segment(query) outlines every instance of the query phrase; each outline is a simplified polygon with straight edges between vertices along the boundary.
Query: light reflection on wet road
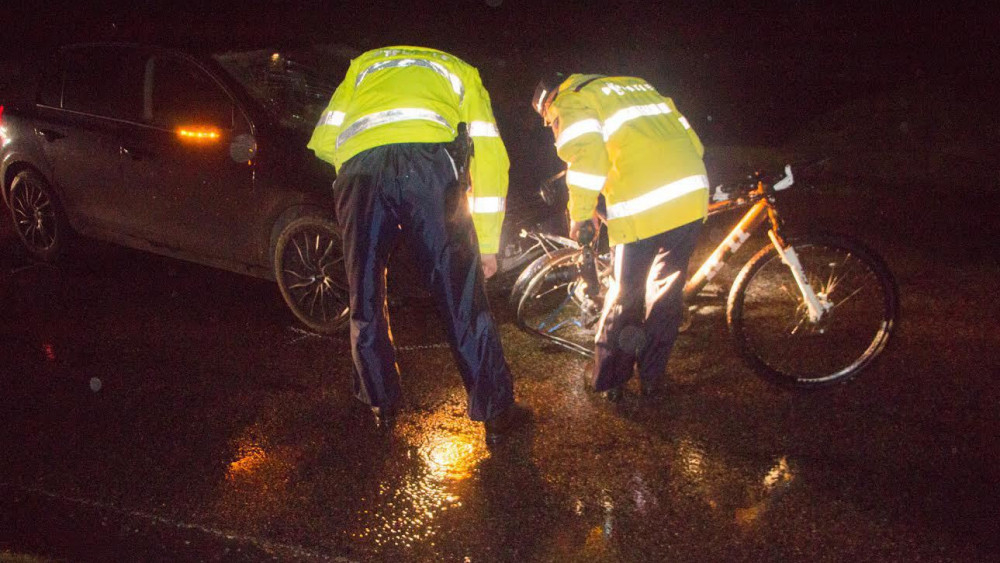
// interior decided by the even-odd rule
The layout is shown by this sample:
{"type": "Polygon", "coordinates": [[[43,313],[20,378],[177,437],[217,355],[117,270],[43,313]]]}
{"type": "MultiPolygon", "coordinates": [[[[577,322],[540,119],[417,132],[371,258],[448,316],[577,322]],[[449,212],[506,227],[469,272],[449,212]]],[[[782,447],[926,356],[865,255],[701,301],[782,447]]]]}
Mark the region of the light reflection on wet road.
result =
{"type": "Polygon", "coordinates": [[[464,392],[439,328],[428,321],[429,304],[416,295],[397,304],[393,312],[405,398],[400,421],[389,437],[374,432],[369,413],[350,396],[346,339],[314,335],[293,326],[272,284],[101,245],[85,245],[58,267],[29,265],[4,232],[1,276],[0,366],[4,390],[0,435],[0,546],[82,560],[111,560],[142,552],[150,559],[193,560],[637,561],[670,560],[990,560],[996,549],[998,457],[995,336],[981,333],[996,309],[968,310],[966,302],[996,303],[985,292],[997,272],[995,263],[956,269],[907,244],[905,233],[880,241],[901,281],[906,315],[902,340],[874,370],[848,386],[802,394],[779,391],[750,374],[726,346],[723,313],[703,315],[678,343],[665,398],[643,402],[632,393],[617,407],[583,391],[584,359],[540,345],[515,329],[508,310],[496,310],[520,397],[534,412],[534,425],[507,446],[491,453],[482,444],[482,428],[465,417],[464,392]],[[942,280],[960,275],[969,281],[951,293],[941,292],[942,280]]]}

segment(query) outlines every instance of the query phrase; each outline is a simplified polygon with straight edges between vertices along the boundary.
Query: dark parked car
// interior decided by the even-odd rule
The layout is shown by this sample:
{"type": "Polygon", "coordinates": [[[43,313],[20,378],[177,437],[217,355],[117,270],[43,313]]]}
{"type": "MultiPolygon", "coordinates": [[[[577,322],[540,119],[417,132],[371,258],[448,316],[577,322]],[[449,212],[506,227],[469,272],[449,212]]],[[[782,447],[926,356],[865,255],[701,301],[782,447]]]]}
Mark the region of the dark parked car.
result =
{"type": "Polygon", "coordinates": [[[334,171],[305,148],[308,136],[349,61],[350,51],[330,48],[310,64],[285,52],[249,51],[205,55],[169,49],[119,44],[70,45],[29,65],[0,100],[0,188],[21,241],[37,260],[56,260],[73,233],[275,281],[293,314],[313,330],[331,333],[346,324],[347,296],[339,236],[335,227],[331,187],[334,171]]]}

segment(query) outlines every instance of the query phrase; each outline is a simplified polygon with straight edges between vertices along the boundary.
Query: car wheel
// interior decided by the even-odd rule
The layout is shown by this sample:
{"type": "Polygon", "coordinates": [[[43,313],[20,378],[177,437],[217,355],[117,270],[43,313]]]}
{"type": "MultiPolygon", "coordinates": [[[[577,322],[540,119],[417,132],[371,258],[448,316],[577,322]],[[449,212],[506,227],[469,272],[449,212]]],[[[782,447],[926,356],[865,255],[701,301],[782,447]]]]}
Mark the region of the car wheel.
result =
{"type": "Polygon", "coordinates": [[[282,229],[276,242],[273,262],[275,277],[286,304],[300,321],[313,330],[326,334],[337,332],[346,325],[348,318],[349,294],[341,240],[338,227],[333,221],[322,217],[308,216],[295,219],[282,229]]]}
{"type": "Polygon", "coordinates": [[[65,213],[53,189],[40,174],[32,170],[26,170],[17,174],[11,184],[11,189],[8,200],[14,227],[22,243],[32,256],[47,263],[56,260],[64,250],[70,233],[65,213]]]}

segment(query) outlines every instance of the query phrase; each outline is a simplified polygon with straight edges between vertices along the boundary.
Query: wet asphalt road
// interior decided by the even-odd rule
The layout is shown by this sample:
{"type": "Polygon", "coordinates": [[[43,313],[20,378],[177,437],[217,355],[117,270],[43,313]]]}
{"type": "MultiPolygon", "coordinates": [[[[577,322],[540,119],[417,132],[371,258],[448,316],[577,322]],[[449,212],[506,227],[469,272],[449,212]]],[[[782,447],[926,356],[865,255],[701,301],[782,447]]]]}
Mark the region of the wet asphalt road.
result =
{"type": "Polygon", "coordinates": [[[315,336],[296,327],[271,283],[109,246],[83,243],[58,266],[32,264],[19,250],[5,219],[0,235],[0,549],[76,561],[145,560],[184,561],[994,561],[998,550],[1000,460],[996,258],[989,252],[996,217],[979,213],[929,219],[890,199],[854,194],[800,206],[820,225],[856,233],[882,253],[898,277],[903,303],[902,329],[893,347],[872,370],[848,384],[812,393],[781,391],[751,374],[727,344],[722,309],[708,311],[681,337],[670,365],[666,398],[642,403],[633,392],[615,407],[583,391],[584,359],[542,345],[517,331],[499,291],[493,299],[520,400],[535,412],[529,430],[495,453],[483,448],[481,427],[464,417],[464,394],[441,331],[421,294],[402,295],[392,309],[405,395],[404,411],[395,432],[385,438],[374,431],[369,414],[350,395],[347,339],[315,336]]]}

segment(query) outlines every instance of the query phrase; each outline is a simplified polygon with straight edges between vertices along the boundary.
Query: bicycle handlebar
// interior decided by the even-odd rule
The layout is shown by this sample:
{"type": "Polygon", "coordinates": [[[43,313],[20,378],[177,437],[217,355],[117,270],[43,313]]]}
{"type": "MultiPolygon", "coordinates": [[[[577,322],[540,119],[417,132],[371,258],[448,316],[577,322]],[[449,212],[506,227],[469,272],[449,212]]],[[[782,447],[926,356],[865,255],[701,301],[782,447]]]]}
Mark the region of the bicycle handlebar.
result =
{"type": "Polygon", "coordinates": [[[772,187],[774,191],[780,191],[791,187],[794,182],[791,165],[787,163],[784,168],[785,176],[773,184],[772,187]]]}
{"type": "Polygon", "coordinates": [[[711,203],[724,203],[732,200],[734,196],[739,199],[764,195],[768,193],[780,191],[790,188],[795,183],[791,165],[786,163],[783,171],[784,175],[779,177],[766,175],[758,171],[749,176],[747,182],[728,186],[724,184],[716,185],[711,195],[711,203]]]}

